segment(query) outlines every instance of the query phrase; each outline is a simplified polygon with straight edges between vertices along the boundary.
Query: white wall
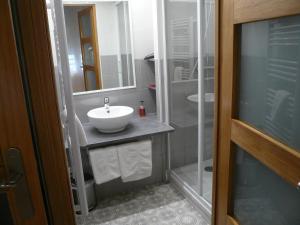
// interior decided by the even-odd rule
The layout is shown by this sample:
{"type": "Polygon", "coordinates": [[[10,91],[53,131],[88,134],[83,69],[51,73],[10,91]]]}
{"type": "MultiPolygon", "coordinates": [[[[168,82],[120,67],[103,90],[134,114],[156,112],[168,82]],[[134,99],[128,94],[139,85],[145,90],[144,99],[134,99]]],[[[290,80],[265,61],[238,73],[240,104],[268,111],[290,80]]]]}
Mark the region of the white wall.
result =
{"type": "Polygon", "coordinates": [[[118,55],[119,53],[119,43],[118,24],[117,9],[114,3],[115,2],[99,2],[101,3],[96,3],[96,11],[97,27],[98,39],[100,55],[118,55]]]}
{"type": "Polygon", "coordinates": [[[136,59],[143,59],[147,55],[154,52],[154,33],[153,28],[154,24],[153,15],[154,0],[130,0],[131,12],[133,27],[133,33],[134,53],[136,59]]]}

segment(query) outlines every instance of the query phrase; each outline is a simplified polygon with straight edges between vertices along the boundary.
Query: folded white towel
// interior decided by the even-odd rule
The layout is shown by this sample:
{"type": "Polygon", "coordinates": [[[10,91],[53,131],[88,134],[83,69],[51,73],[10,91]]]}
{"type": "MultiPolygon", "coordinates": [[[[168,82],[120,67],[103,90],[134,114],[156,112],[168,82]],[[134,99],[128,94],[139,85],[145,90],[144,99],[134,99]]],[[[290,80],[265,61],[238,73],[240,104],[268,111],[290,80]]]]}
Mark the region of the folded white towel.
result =
{"type": "Polygon", "coordinates": [[[152,172],[152,145],[150,140],[145,140],[147,141],[143,141],[120,145],[117,148],[120,166],[121,176],[123,182],[126,182],[138,180],[151,176],[152,172]]]}
{"type": "Polygon", "coordinates": [[[94,177],[96,184],[101,184],[107,182],[116,178],[120,177],[120,172],[119,163],[116,146],[112,146],[110,147],[102,148],[91,150],[89,152],[89,156],[94,177]]]}
{"type": "Polygon", "coordinates": [[[79,145],[82,147],[87,145],[87,138],[81,122],[76,114],[75,115],[75,121],[77,133],[78,137],[79,145]]]}
{"type": "MultiPolygon", "coordinates": [[[[75,124],[77,132],[79,145],[82,147],[87,145],[87,138],[81,122],[75,112],[75,124]]],[[[67,111],[65,108],[61,113],[61,119],[64,126],[68,121],[67,116],[67,111]]]]}

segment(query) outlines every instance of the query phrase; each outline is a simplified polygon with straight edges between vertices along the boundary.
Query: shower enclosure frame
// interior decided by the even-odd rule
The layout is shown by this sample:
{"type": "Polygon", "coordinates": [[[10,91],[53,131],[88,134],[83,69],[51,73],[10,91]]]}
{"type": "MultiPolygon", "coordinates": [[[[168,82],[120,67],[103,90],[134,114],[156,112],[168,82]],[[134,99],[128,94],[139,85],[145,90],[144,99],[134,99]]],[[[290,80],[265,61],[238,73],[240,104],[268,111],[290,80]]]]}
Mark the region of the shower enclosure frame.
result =
{"type": "MultiPolygon", "coordinates": [[[[204,127],[204,113],[203,109],[204,101],[203,79],[198,79],[198,92],[199,96],[198,113],[198,180],[199,194],[194,190],[175,173],[171,168],[171,157],[170,157],[172,153],[170,144],[171,142],[170,134],[168,134],[168,176],[170,181],[187,197],[205,214],[207,221],[211,221],[212,211],[212,203],[208,202],[203,196],[202,180],[203,176],[203,158],[204,136],[202,135],[204,127]]],[[[163,66],[161,79],[163,84],[161,87],[163,89],[161,93],[164,97],[160,107],[164,109],[162,117],[164,122],[170,125],[170,103],[169,101],[170,91],[168,75],[167,54],[166,22],[165,7],[165,0],[156,0],[157,2],[158,19],[163,24],[158,28],[160,32],[160,49],[162,57],[162,66],[163,66]]],[[[204,1],[200,0],[197,0],[197,22],[198,60],[198,78],[201,78],[201,74],[203,70],[203,59],[202,61],[203,53],[203,38],[201,37],[203,26],[203,17],[201,13],[204,9],[204,1]]]]}

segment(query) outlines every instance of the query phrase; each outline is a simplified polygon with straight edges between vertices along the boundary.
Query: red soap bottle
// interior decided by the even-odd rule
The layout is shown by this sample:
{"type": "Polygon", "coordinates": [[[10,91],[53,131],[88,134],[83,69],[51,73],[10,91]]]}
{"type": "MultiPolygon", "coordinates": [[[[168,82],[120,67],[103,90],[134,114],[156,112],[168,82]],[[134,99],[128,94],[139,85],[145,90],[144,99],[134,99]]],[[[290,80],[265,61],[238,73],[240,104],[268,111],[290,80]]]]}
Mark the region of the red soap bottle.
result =
{"type": "Polygon", "coordinates": [[[145,117],[146,113],[144,105],[144,101],[141,101],[141,104],[139,108],[139,116],[141,117],[145,117]]]}

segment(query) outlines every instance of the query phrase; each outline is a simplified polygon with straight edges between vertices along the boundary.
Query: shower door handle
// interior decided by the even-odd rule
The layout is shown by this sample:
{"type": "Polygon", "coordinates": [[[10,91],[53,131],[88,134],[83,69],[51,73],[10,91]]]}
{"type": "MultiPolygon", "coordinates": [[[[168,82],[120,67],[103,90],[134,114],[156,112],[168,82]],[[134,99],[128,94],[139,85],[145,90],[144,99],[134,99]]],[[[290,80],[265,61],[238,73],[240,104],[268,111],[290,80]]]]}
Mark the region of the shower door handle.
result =
{"type": "Polygon", "coordinates": [[[2,151],[3,160],[4,168],[5,172],[3,177],[1,177],[0,184],[0,193],[10,196],[10,200],[9,204],[12,204],[16,209],[15,213],[17,214],[16,216],[22,221],[26,219],[32,218],[34,214],[34,210],[32,202],[24,169],[22,154],[20,150],[16,148],[9,148],[9,149],[2,151]]]}

